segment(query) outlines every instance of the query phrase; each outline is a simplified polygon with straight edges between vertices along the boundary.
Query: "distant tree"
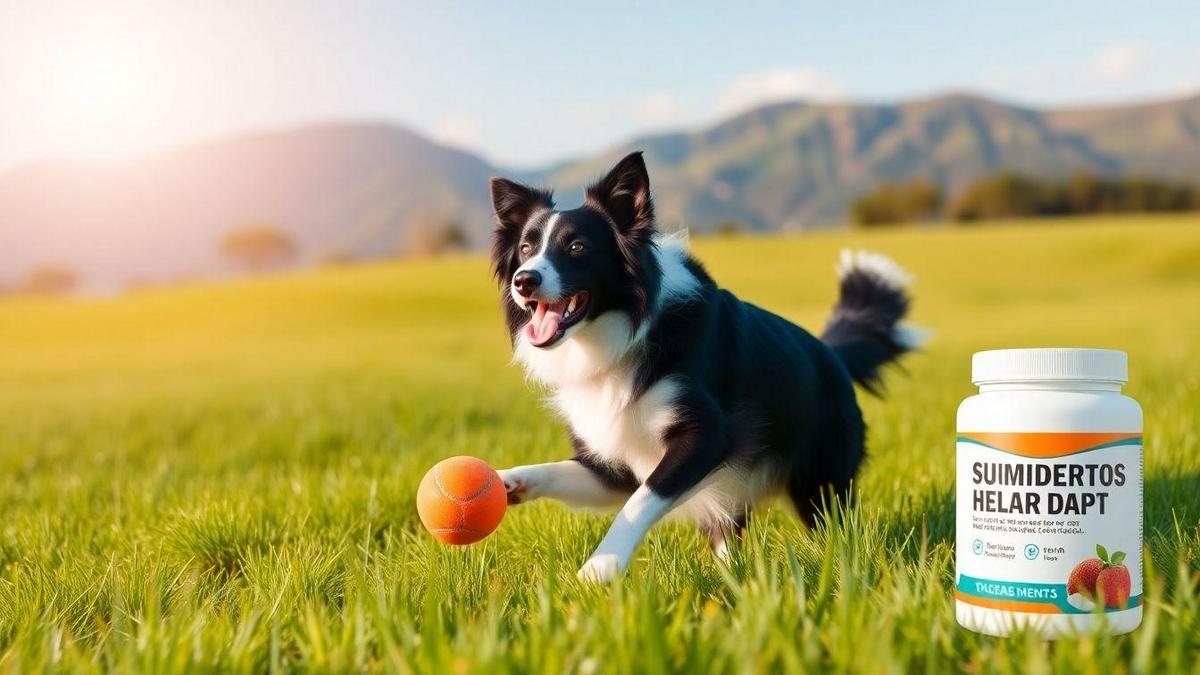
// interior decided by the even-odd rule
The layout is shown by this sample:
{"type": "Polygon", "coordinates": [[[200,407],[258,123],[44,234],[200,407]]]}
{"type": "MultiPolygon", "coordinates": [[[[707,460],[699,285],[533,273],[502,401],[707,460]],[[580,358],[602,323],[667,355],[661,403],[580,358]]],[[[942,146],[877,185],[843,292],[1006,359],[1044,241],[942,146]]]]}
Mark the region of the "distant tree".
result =
{"type": "Polygon", "coordinates": [[[727,219],[719,222],[714,226],[714,235],[725,237],[730,237],[738,235],[747,230],[746,226],[742,222],[731,219],[727,219]]]}
{"type": "Polygon", "coordinates": [[[293,262],[297,256],[298,248],[292,235],[279,226],[267,223],[254,223],[240,227],[225,234],[220,243],[220,253],[246,271],[258,272],[283,267],[293,262]]]}
{"type": "Polygon", "coordinates": [[[1042,186],[1034,179],[1015,173],[1008,172],[984,179],[970,185],[958,198],[950,209],[950,215],[954,220],[963,221],[1019,217],[1038,213],[1042,199],[1042,186]]]}
{"type": "Polygon", "coordinates": [[[464,229],[461,223],[457,221],[448,221],[443,223],[437,232],[438,247],[441,251],[460,250],[466,248],[468,244],[468,239],[464,229]]]}
{"type": "Polygon", "coordinates": [[[30,270],[17,288],[18,292],[33,294],[50,295],[64,295],[76,290],[79,284],[79,276],[72,270],[62,265],[43,265],[30,270]]]}
{"type": "Polygon", "coordinates": [[[1176,211],[1200,209],[1200,187],[1171,183],[1158,179],[1134,177],[1102,178],[1083,173],[1074,174],[1064,181],[1033,177],[1015,173],[1005,173],[972,183],[958,198],[950,210],[950,217],[955,220],[967,222],[985,219],[1073,214],[1176,211]]]}
{"type": "Polygon", "coordinates": [[[1121,184],[1120,197],[1116,200],[1121,211],[1183,211],[1200,207],[1200,190],[1194,187],[1168,183],[1161,180],[1137,177],[1128,179],[1121,184]]]}
{"type": "Polygon", "coordinates": [[[354,255],[348,252],[340,250],[335,250],[324,253],[320,258],[320,264],[327,266],[338,266],[351,264],[356,261],[354,255]]]}
{"type": "Polygon", "coordinates": [[[465,249],[468,245],[468,238],[462,224],[455,220],[434,221],[426,220],[418,220],[415,225],[407,252],[413,255],[440,255],[448,252],[465,249]]]}
{"type": "Polygon", "coordinates": [[[928,220],[935,218],[941,208],[942,196],[940,188],[929,181],[916,179],[905,183],[886,183],[867,193],[860,196],[852,205],[852,214],[855,222],[860,225],[871,226],[928,220]]]}
{"type": "Polygon", "coordinates": [[[1093,175],[1081,172],[1072,175],[1068,180],[1065,186],[1065,197],[1071,213],[1093,213],[1101,211],[1106,191],[1106,184],[1093,175]]]}

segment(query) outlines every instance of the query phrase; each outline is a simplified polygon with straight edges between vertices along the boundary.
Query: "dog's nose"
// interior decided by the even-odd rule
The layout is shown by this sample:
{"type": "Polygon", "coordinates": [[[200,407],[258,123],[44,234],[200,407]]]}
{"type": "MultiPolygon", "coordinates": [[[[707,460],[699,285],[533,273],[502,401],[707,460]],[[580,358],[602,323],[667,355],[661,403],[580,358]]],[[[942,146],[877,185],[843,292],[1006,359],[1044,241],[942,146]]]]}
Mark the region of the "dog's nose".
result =
{"type": "Polygon", "coordinates": [[[514,277],[513,284],[518,293],[523,297],[529,297],[541,284],[542,278],[539,272],[531,270],[525,270],[517,273],[514,277]]]}

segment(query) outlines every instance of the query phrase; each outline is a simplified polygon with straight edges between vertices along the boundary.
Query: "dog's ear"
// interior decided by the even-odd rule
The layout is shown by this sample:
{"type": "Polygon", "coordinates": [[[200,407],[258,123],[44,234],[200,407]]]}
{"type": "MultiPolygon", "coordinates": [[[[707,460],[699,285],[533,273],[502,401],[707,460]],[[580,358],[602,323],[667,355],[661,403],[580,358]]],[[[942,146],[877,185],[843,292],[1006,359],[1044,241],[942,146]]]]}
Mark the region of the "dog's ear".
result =
{"type": "Polygon", "coordinates": [[[517,245],[523,226],[536,211],[554,207],[551,192],[537,189],[503,178],[492,178],[490,182],[491,196],[496,219],[496,226],[493,236],[492,256],[494,271],[501,284],[505,284],[515,271],[517,260],[517,245]]]}
{"type": "Polygon", "coordinates": [[[553,208],[552,192],[533,188],[508,179],[495,177],[490,180],[491,197],[498,229],[509,228],[521,228],[535,211],[546,208],[553,208]]]}
{"type": "Polygon", "coordinates": [[[654,209],[650,191],[649,176],[641,151],[635,151],[624,158],[602,179],[588,188],[586,194],[588,201],[608,214],[622,234],[633,235],[651,229],[654,223],[654,209]]]}
{"type": "Polygon", "coordinates": [[[654,280],[661,271],[654,253],[653,237],[655,232],[654,209],[650,191],[648,172],[641,151],[636,151],[626,156],[602,179],[587,189],[586,196],[587,203],[607,214],[617,228],[616,242],[624,261],[625,272],[637,282],[632,284],[636,300],[636,310],[633,316],[635,326],[650,311],[658,291],[654,280]]]}

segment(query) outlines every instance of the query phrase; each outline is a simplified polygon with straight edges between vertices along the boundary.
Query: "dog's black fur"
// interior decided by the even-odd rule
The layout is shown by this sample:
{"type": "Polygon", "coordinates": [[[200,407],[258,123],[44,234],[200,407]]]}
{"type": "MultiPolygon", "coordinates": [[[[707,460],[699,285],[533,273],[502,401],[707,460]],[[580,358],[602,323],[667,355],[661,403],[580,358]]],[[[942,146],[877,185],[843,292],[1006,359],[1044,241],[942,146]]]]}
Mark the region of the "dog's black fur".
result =
{"type": "MultiPolygon", "coordinates": [[[[851,266],[842,273],[839,300],[821,338],[720,288],[697,260],[686,254],[681,268],[693,277],[686,293],[669,294],[667,274],[681,275],[680,268],[665,271],[656,232],[648,174],[640,152],[624,158],[607,176],[587,190],[585,204],[571,211],[555,212],[551,193],[495,178],[491,190],[497,218],[492,256],[514,345],[524,339],[520,332],[531,316],[510,287],[515,272],[539,251],[561,278],[564,297],[587,291],[586,323],[611,312],[624,313],[632,331],[642,330],[610,366],[631,372],[632,401],[668,377],[678,384],[671,423],[661,431],[661,461],[644,477],[572,432],[576,459],[614,492],[631,493],[643,482],[657,494],[672,500],[685,496],[721,466],[770,466],[777,487],[787,492],[801,517],[812,523],[826,494],[845,496],[864,458],[865,427],[852,381],[878,392],[880,369],[909,349],[896,328],[910,306],[904,287],[873,268],[851,266]],[[544,230],[553,223],[552,237],[543,243],[544,230]]],[[[744,513],[729,513],[734,528],[744,523],[744,513]]],[[[715,523],[700,523],[712,532],[715,523]]]]}

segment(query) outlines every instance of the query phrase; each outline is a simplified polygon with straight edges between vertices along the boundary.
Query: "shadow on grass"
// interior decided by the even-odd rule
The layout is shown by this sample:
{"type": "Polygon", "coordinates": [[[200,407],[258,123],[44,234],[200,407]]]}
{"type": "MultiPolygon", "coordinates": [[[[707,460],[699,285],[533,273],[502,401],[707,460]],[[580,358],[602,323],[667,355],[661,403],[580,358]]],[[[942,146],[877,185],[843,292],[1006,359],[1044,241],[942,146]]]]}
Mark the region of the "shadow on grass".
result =
{"type": "Polygon", "coordinates": [[[924,495],[907,498],[900,504],[893,518],[885,516],[884,537],[888,550],[898,553],[908,561],[915,563],[927,558],[929,551],[940,546],[953,546],[955,535],[955,505],[953,489],[927,491],[924,495]]]}
{"type": "Polygon", "coordinates": [[[1157,530],[1174,531],[1176,519],[1185,524],[1196,525],[1200,520],[1200,470],[1164,476],[1158,475],[1148,477],[1144,484],[1144,521],[1147,533],[1157,530]]]}
{"type": "Polygon", "coordinates": [[[1170,586],[1177,577],[1177,571],[1181,564],[1193,573],[1200,570],[1200,472],[1194,470],[1167,475],[1154,475],[1146,479],[1144,485],[1144,542],[1150,553],[1151,559],[1156,570],[1170,586]]]}

